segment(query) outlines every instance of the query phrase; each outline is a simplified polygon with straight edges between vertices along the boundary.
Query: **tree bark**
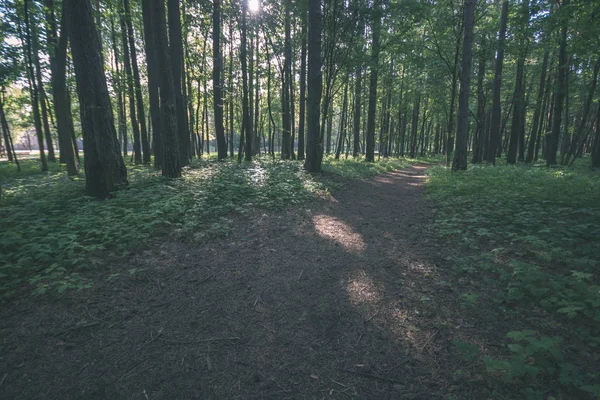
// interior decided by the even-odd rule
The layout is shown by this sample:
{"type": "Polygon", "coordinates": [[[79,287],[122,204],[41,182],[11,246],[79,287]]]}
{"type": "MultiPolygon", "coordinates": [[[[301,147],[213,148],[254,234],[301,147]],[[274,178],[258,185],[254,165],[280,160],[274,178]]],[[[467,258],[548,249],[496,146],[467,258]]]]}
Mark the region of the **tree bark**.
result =
{"type": "Polygon", "coordinates": [[[179,137],[178,143],[180,154],[180,162],[182,166],[188,165],[189,161],[189,155],[190,135],[188,126],[187,103],[182,91],[183,89],[183,44],[179,0],[168,0],[168,16],[169,46],[172,68],[173,88],[175,95],[177,118],[177,130],[179,137]]]}
{"type": "Polygon", "coordinates": [[[474,21],[474,13],[476,5],[476,0],[465,0],[464,9],[464,36],[462,53],[463,53],[460,79],[459,106],[458,120],[456,136],[456,149],[452,165],[452,171],[467,170],[467,159],[468,145],[467,140],[469,125],[469,95],[471,75],[472,49],[474,21]]]}
{"type": "Polygon", "coordinates": [[[323,153],[323,148],[322,137],[320,134],[320,108],[322,85],[321,39],[322,25],[322,19],[321,0],[309,0],[309,26],[308,49],[308,85],[307,116],[308,120],[307,127],[307,138],[306,159],[303,167],[309,172],[321,172],[321,168],[323,153]]]}
{"type": "Polygon", "coordinates": [[[122,13],[120,18],[121,34],[123,53],[127,86],[127,91],[129,103],[129,115],[131,122],[133,141],[134,162],[138,164],[142,163],[142,153],[140,135],[140,127],[136,110],[136,100],[134,84],[129,47],[125,13],[122,13]]]}
{"type": "MultiPolygon", "coordinates": [[[[181,148],[179,144],[177,109],[176,104],[176,91],[171,62],[173,57],[168,48],[168,43],[164,0],[141,0],[147,3],[143,10],[148,10],[149,14],[148,18],[153,28],[148,34],[153,35],[156,46],[156,60],[158,64],[155,68],[159,76],[160,113],[161,133],[160,137],[162,152],[162,175],[168,178],[177,178],[181,176],[182,165],[181,160],[181,148]]],[[[184,157],[188,157],[187,151],[184,157]]]]}
{"type": "MultiPolygon", "coordinates": [[[[549,135],[546,153],[546,166],[557,165],[558,140],[559,140],[563,109],[566,90],[566,83],[568,67],[567,48],[567,33],[568,29],[566,21],[564,21],[560,31],[560,41],[557,77],[557,86],[554,98],[552,129],[550,137],[549,135]]],[[[563,7],[568,4],[568,0],[563,0],[563,7]]]]}
{"type": "Polygon", "coordinates": [[[501,123],[501,96],[502,74],[504,54],[504,45],[506,33],[508,14],[508,0],[504,0],[502,4],[502,8],[499,32],[498,37],[498,43],[495,67],[495,73],[492,100],[492,110],[490,132],[488,147],[486,154],[486,161],[490,163],[495,163],[496,156],[498,149],[501,145],[500,127],[501,123]]]}
{"type": "Polygon", "coordinates": [[[370,80],[369,93],[369,102],[366,139],[366,162],[374,162],[375,138],[375,119],[376,115],[377,87],[379,62],[380,40],[381,16],[379,0],[375,0],[373,12],[372,31],[373,31],[372,42],[372,59],[370,80]]]}
{"type": "Polygon", "coordinates": [[[218,159],[221,160],[227,158],[227,147],[225,138],[225,134],[223,118],[223,95],[221,74],[222,70],[222,56],[220,44],[221,34],[221,0],[214,0],[213,3],[213,100],[214,116],[215,132],[217,143],[218,159]]]}
{"type": "Polygon", "coordinates": [[[74,176],[78,174],[78,164],[73,143],[71,136],[74,129],[72,120],[70,100],[66,83],[66,70],[68,35],[66,19],[66,12],[63,7],[61,21],[61,37],[57,39],[53,0],[45,0],[46,13],[49,29],[47,36],[49,51],[51,55],[50,59],[52,92],[60,150],[59,159],[61,163],[65,163],[67,168],[67,172],[69,176],[74,176]]]}
{"type": "Polygon", "coordinates": [[[300,78],[299,109],[299,117],[298,144],[298,160],[303,160],[305,157],[305,133],[306,111],[306,67],[307,45],[307,14],[306,10],[301,10],[301,43],[300,78]]]}
{"type": "Polygon", "coordinates": [[[92,5],[90,0],[65,0],[65,10],[67,14],[67,27],[70,39],[78,93],[79,97],[82,129],[84,144],[86,184],[86,193],[97,198],[107,198],[111,192],[127,186],[127,171],[121,155],[114,125],[114,120],[105,75],[101,41],[94,22],[92,5]]]}
{"type": "Polygon", "coordinates": [[[531,132],[525,162],[530,164],[533,160],[536,143],[538,140],[538,130],[542,122],[542,107],[545,94],[545,88],[547,69],[548,66],[549,50],[545,50],[540,78],[539,89],[533,116],[531,132]]]}

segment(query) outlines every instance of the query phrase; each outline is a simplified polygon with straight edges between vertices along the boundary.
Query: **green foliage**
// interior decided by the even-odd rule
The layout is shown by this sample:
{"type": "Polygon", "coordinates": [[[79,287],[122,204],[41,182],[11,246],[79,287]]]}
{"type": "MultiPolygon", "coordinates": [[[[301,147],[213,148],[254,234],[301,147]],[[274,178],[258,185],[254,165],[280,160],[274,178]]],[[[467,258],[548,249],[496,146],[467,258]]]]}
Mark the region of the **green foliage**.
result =
{"type": "MultiPolygon", "coordinates": [[[[579,169],[552,170],[533,166],[505,167],[479,166],[460,173],[453,173],[442,167],[431,168],[428,183],[428,197],[438,205],[437,221],[434,228],[439,236],[450,238],[464,248],[470,249],[468,256],[450,257],[455,273],[485,282],[486,286],[495,287],[497,294],[495,304],[500,308],[489,312],[510,312],[523,321],[537,314],[535,330],[521,330],[507,333],[506,358],[482,357],[489,373],[500,373],[505,379],[518,382],[530,398],[537,398],[541,392],[558,382],[563,391],[579,390],[597,394],[598,376],[585,370],[591,364],[600,344],[600,290],[597,266],[600,261],[600,202],[600,176],[596,173],[579,169]]],[[[460,295],[461,306],[465,308],[475,294],[470,292],[460,295]]]]}

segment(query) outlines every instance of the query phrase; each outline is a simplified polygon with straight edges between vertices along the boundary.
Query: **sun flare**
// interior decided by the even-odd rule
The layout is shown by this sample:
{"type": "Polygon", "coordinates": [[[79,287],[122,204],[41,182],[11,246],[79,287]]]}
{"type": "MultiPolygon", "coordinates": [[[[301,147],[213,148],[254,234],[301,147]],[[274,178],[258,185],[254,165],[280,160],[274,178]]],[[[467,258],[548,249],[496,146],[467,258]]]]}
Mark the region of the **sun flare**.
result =
{"type": "Polygon", "coordinates": [[[250,12],[255,13],[259,11],[260,7],[260,0],[248,0],[248,9],[250,12]]]}

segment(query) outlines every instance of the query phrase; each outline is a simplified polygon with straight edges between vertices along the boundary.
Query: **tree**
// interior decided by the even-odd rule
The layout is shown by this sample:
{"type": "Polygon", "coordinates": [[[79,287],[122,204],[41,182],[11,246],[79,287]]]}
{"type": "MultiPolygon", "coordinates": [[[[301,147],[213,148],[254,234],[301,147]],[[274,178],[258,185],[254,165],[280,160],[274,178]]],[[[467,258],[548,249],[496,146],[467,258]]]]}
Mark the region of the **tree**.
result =
{"type": "Polygon", "coordinates": [[[377,89],[379,61],[380,41],[381,17],[380,2],[379,0],[375,0],[373,8],[372,21],[372,36],[371,71],[369,89],[369,101],[367,126],[366,149],[366,162],[374,162],[375,138],[375,125],[377,94],[377,89]]]}
{"type": "Polygon", "coordinates": [[[165,0],[142,0],[147,3],[143,8],[143,12],[147,11],[149,15],[145,16],[151,23],[152,29],[146,32],[147,36],[151,38],[156,47],[155,49],[157,65],[152,66],[159,76],[160,110],[161,134],[159,138],[160,142],[162,165],[162,175],[168,178],[177,178],[181,176],[181,149],[179,145],[178,125],[175,84],[172,71],[171,56],[168,49],[167,26],[165,12],[165,0]]]}
{"type": "Polygon", "coordinates": [[[172,67],[173,88],[175,93],[175,97],[177,114],[177,130],[179,137],[178,141],[180,152],[180,159],[181,165],[188,165],[190,157],[190,135],[188,126],[187,107],[187,101],[183,95],[184,75],[183,56],[184,58],[180,10],[179,7],[179,0],[167,0],[168,12],[169,47],[171,59],[172,67]]]}
{"type": "Polygon", "coordinates": [[[221,0],[213,0],[213,93],[214,103],[213,101],[215,130],[217,140],[218,160],[227,158],[227,147],[225,139],[225,133],[223,121],[223,97],[221,73],[223,67],[222,58],[222,54],[220,46],[221,30],[221,0]]]}
{"type": "Polygon", "coordinates": [[[460,82],[459,103],[459,112],[456,139],[456,149],[452,165],[452,171],[467,169],[467,159],[468,145],[467,140],[469,125],[469,96],[471,73],[474,19],[476,0],[465,0],[464,9],[464,34],[460,82]]]}
{"type": "Polygon", "coordinates": [[[321,172],[321,168],[323,153],[323,138],[320,133],[320,118],[322,82],[321,43],[322,19],[321,0],[309,0],[309,18],[308,53],[308,83],[307,116],[308,117],[307,130],[307,138],[306,159],[303,167],[309,172],[321,172]]]}
{"type": "Polygon", "coordinates": [[[86,193],[97,198],[107,198],[111,192],[128,186],[127,171],[121,155],[114,125],[114,120],[104,72],[104,63],[100,38],[95,26],[92,5],[90,0],[65,0],[66,21],[70,40],[79,99],[85,159],[86,193]]]}
{"type": "Polygon", "coordinates": [[[501,124],[501,97],[502,75],[504,56],[504,45],[506,33],[508,16],[508,0],[503,0],[502,7],[500,25],[498,36],[498,41],[495,66],[494,82],[492,100],[491,121],[489,141],[486,153],[486,161],[490,163],[495,163],[496,156],[498,148],[501,144],[500,132],[501,124]]]}
{"type": "Polygon", "coordinates": [[[306,9],[301,9],[301,51],[300,60],[301,64],[300,71],[299,115],[298,146],[298,159],[303,160],[305,156],[305,133],[306,111],[306,67],[307,45],[307,13],[306,9]]]}

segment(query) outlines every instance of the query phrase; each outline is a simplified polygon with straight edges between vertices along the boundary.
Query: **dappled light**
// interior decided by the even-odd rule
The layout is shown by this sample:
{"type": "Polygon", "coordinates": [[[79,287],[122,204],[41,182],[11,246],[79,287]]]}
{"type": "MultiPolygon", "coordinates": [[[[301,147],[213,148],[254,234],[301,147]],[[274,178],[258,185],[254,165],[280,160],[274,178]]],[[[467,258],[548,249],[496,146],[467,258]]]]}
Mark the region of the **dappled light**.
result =
{"type": "Polygon", "coordinates": [[[312,219],[316,232],[322,237],[333,241],[348,251],[360,253],[365,250],[365,244],[361,235],[353,230],[351,227],[342,221],[334,217],[326,215],[315,215],[312,219]]]}
{"type": "Polygon", "coordinates": [[[382,298],[372,279],[363,271],[358,271],[354,277],[349,278],[346,289],[351,302],[355,304],[361,304],[366,302],[371,303],[376,303],[382,298]]]}

